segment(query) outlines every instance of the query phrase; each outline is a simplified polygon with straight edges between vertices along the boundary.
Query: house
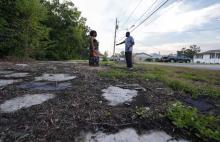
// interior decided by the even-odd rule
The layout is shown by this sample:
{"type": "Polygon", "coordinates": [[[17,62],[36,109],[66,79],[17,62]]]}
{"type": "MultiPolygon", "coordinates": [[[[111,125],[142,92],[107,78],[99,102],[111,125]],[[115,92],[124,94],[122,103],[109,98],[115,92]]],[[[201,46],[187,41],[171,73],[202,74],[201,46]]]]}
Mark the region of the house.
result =
{"type": "Polygon", "coordinates": [[[125,57],[121,57],[123,56],[121,55],[117,53],[116,52],[115,56],[112,55],[110,59],[112,61],[120,61],[124,62],[125,61],[125,57]]]}
{"type": "Polygon", "coordinates": [[[145,59],[148,59],[152,57],[151,55],[144,53],[137,53],[135,54],[134,54],[133,58],[135,62],[142,62],[147,60],[145,59]]]}
{"type": "Polygon", "coordinates": [[[151,56],[152,61],[156,62],[154,61],[159,61],[162,57],[160,54],[159,52],[159,54],[155,53],[150,54],[151,56]]]}
{"type": "Polygon", "coordinates": [[[214,64],[220,64],[220,49],[218,50],[210,50],[205,52],[199,53],[195,55],[194,54],[193,62],[196,63],[206,63],[211,64],[209,63],[214,64]]]}

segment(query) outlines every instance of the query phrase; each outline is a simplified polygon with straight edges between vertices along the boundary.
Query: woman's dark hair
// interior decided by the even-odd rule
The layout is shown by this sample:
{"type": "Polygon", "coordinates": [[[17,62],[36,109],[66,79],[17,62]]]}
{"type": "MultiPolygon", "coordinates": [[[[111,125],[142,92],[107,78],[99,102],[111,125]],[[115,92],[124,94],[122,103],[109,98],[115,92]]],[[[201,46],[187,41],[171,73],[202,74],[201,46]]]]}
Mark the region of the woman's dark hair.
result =
{"type": "Polygon", "coordinates": [[[95,30],[91,30],[93,31],[90,31],[90,36],[94,36],[96,34],[97,36],[97,32],[95,30]]]}

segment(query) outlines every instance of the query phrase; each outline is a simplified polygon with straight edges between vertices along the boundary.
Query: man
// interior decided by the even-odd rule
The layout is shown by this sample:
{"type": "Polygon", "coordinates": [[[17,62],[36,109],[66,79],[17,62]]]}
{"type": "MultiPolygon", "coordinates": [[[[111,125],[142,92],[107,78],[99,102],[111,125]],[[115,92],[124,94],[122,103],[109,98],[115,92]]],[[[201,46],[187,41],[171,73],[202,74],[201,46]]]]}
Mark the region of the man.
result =
{"type": "Polygon", "coordinates": [[[133,48],[134,42],[134,40],[132,36],[130,36],[130,32],[126,32],[126,37],[125,41],[124,41],[120,43],[116,44],[117,46],[125,43],[125,55],[127,66],[129,70],[133,70],[132,55],[133,48]]]}

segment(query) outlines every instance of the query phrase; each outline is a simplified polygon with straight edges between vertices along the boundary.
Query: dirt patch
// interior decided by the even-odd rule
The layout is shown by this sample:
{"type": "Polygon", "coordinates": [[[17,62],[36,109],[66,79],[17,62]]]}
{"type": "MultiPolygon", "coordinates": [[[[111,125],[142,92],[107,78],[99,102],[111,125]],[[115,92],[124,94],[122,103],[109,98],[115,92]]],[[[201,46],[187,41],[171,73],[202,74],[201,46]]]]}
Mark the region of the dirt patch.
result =
{"type": "Polygon", "coordinates": [[[187,98],[189,99],[185,99],[185,102],[189,105],[196,108],[200,111],[202,112],[206,112],[214,108],[214,106],[206,101],[205,99],[199,98],[195,99],[187,98]]]}
{"type": "MultiPolygon", "coordinates": [[[[172,102],[182,99],[182,93],[173,91],[162,83],[157,81],[148,81],[134,78],[124,79],[119,79],[101,78],[97,75],[99,70],[92,69],[84,63],[69,63],[65,64],[61,62],[40,62],[31,64],[26,68],[20,69],[21,72],[27,72],[31,75],[24,78],[25,83],[21,82],[18,86],[12,85],[8,85],[2,90],[0,90],[0,104],[1,104],[8,100],[23,96],[26,94],[54,94],[56,97],[45,102],[44,103],[16,111],[12,113],[0,113],[0,137],[4,142],[19,141],[68,141],[75,141],[75,138],[79,136],[82,131],[94,133],[101,132],[107,135],[116,133],[127,128],[133,128],[139,134],[151,130],[165,131],[170,137],[178,139],[183,138],[192,141],[202,141],[194,136],[189,135],[188,131],[177,129],[165,116],[167,107],[171,101],[172,102]],[[116,86],[122,84],[138,84],[146,90],[138,90],[138,93],[129,104],[123,104],[115,106],[110,106],[108,101],[102,96],[102,90],[112,86],[116,86]],[[60,90],[44,89],[40,88],[51,84],[45,81],[42,87],[41,84],[32,84],[36,77],[40,76],[45,73],[52,74],[67,74],[77,76],[75,79],[62,82],[63,83],[71,83],[71,85],[68,89],[60,90]],[[145,107],[149,108],[149,114],[144,119],[137,116],[136,107],[145,107]]],[[[5,64],[4,69],[9,69],[13,71],[17,71],[13,64],[5,64]]],[[[109,69],[109,67],[102,67],[105,71],[109,69]]]]}
{"type": "Polygon", "coordinates": [[[96,67],[85,65],[80,66],[76,67],[76,69],[82,70],[95,71],[102,71],[106,70],[106,68],[101,66],[96,67]]]}

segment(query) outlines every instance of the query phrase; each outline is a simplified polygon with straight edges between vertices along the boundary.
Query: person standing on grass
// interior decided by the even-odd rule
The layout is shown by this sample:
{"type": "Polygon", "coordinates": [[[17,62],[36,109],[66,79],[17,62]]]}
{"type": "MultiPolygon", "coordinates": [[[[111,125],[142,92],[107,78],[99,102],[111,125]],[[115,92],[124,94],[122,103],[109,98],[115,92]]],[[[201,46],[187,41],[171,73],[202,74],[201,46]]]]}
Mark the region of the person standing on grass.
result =
{"type": "Polygon", "coordinates": [[[120,43],[116,44],[117,46],[125,43],[125,55],[127,66],[127,67],[129,70],[133,70],[132,55],[133,47],[135,43],[134,44],[134,40],[133,38],[130,34],[130,32],[126,32],[126,37],[125,41],[124,41],[120,43]]]}

